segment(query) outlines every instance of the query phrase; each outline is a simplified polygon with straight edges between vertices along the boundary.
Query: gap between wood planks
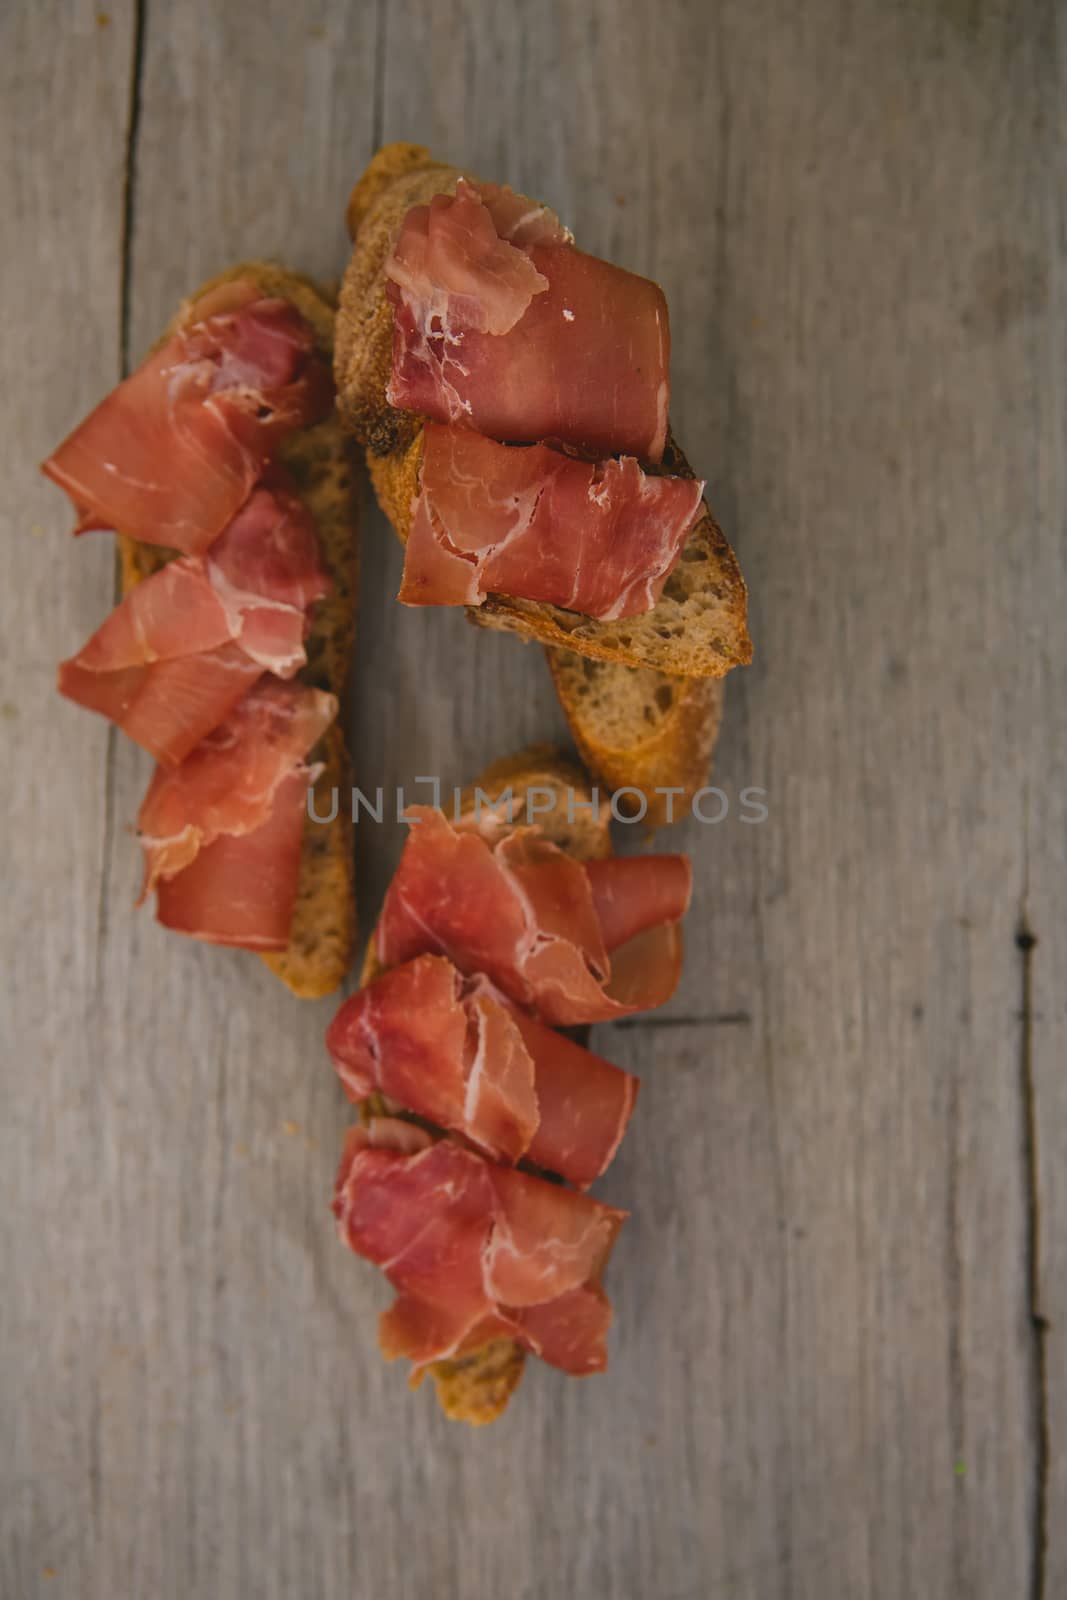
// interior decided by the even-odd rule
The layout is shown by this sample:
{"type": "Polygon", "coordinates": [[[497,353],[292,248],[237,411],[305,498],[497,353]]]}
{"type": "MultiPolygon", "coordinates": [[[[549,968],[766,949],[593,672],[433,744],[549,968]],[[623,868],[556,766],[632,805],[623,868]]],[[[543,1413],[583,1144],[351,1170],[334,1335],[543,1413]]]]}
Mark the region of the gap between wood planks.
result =
{"type": "MultiPolygon", "coordinates": [[[[136,161],[140,127],[147,0],[134,0],[127,121],[125,143],[120,254],[119,343],[119,374],[124,379],[130,372],[130,334],[132,311],[132,252],[136,196],[136,161]]],[[[104,956],[108,931],[110,885],[113,860],[113,835],[117,742],[117,727],[110,723],[107,730],[102,854],[96,928],[95,975],[98,991],[103,980],[104,956]]],[[[120,598],[120,570],[116,551],[113,579],[113,601],[117,604],[120,598]]]]}
{"type": "Polygon", "coordinates": [[[385,91],[387,0],[376,0],[375,70],[374,75],[372,121],[372,149],[376,150],[381,146],[383,138],[385,91]]]}
{"type": "Polygon", "coordinates": [[[703,1015],[678,1015],[638,1017],[621,1019],[610,1025],[617,1029],[664,1029],[709,1026],[750,1026],[752,1022],[751,1014],[743,1010],[703,1015]]]}

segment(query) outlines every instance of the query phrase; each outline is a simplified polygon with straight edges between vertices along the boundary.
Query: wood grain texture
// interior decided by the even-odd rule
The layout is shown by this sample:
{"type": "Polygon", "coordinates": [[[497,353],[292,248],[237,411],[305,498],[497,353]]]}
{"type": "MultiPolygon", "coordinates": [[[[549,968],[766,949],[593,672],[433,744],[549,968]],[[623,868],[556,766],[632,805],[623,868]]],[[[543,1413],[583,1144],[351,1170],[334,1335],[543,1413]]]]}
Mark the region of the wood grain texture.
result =
{"type": "MultiPolygon", "coordinates": [[[[4,806],[9,825],[3,1042],[14,1110],[0,1134],[9,1189],[0,1229],[9,1293],[0,1298],[0,1594],[329,1600],[414,1594],[657,1600],[1058,1596],[1067,1586],[1067,1221],[1067,875],[1064,224],[1066,42],[1053,3],[668,0],[651,16],[640,0],[521,7],[478,0],[146,5],[138,61],[134,12],[49,0],[0,21],[12,368],[1,429],[9,583],[0,590],[4,806]],[[128,270],[128,353],[137,360],[187,288],[236,257],[271,255],[325,276],[344,264],[343,201],[376,141],[401,136],[551,200],[587,247],[662,280],[673,312],[675,424],[747,572],[757,662],[732,680],[716,767],[732,816],[677,832],[698,867],[684,987],[661,1019],[597,1030],[595,1046],[644,1078],[636,1127],[598,1193],[633,1210],[611,1270],[617,1317],[610,1378],[581,1384],[531,1369],[505,1421],[481,1434],[453,1428],[373,1348],[386,1287],[336,1245],[326,1207],[346,1113],[320,1044],[330,1005],[298,1005],[253,959],[181,943],[131,911],[137,864],[129,832],[149,763],[51,693],[52,665],[96,624],[112,592],[106,542],[62,543],[69,515],[31,467],[118,373],[128,270]],[[736,799],[746,783],[767,789],[768,821],[741,824],[736,799]],[[131,73],[140,105],[127,167],[131,73]]],[[[461,617],[393,607],[401,555],[378,516],[368,519],[354,703],[358,782],[391,791],[432,773],[457,784],[507,748],[564,731],[539,651],[469,628],[461,617]]],[[[401,843],[395,824],[359,834],[361,916],[368,927],[401,843]]]]}
{"type": "Polygon", "coordinates": [[[1025,1153],[1030,1179],[1029,1309],[1032,1320],[1031,1384],[1037,1470],[1044,1478],[1043,1516],[1036,1520],[1035,1535],[1046,1546],[1038,1574],[1049,1597],[1067,1592],[1067,1537],[1061,1513],[1067,1502],[1067,1025],[1067,741],[1064,737],[1064,708],[1067,703],[1067,643],[1061,598],[1067,586],[1067,100],[1067,29],[1061,14],[1045,36],[1052,90],[1036,112],[1048,154],[1048,185],[1035,184],[1028,198],[1036,237],[1035,257],[1045,265],[1046,315],[1029,332],[1025,386],[1020,385],[1020,400],[1034,409],[1031,455],[1016,477],[1026,523],[1032,530],[1021,605],[1026,643],[1019,662],[1012,721],[1025,748],[1018,767],[1024,778],[1024,887],[1017,930],[1024,1032],[1020,1074],[1029,1126],[1025,1153]]]}
{"type": "Polygon", "coordinates": [[[0,214],[4,219],[4,393],[0,464],[5,493],[0,513],[5,569],[0,589],[0,808],[4,823],[0,1060],[4,1078],[0,1148],[5,1194],[0,1214],[0,1438],[4,1442],[0,1502],[0,1595],[34,1596],[48,1587],[45,1568],[62,1571],[69,1594],[91,1593],[99,1491],[100,1403],[97,1348],[126,1292],[121,1261],[112,1245],[120,1198],[114,1110],[96,1068],[103,1046],[98,938],[106,857],[106,728],[54,696],[55,664],[93,629],[114,595],[114,561],[108,540],[68,538],[72,522],[36,465],[120,372],[123,197],[132,43],[132,9],[121,0],[101,25],[93,8],[46,1],[0,12],[0,214]]]}

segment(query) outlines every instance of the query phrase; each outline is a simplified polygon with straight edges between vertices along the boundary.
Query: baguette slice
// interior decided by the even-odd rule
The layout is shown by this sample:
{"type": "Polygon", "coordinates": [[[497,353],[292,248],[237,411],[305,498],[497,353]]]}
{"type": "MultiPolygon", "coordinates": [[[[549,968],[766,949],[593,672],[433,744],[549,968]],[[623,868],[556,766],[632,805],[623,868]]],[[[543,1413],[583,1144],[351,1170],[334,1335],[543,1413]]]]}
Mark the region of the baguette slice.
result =
{"type": "Polygon", "coordinates": [[[584,764],[612,792],[636,788],[646,796],[644,816],[637,797],[622,797],[617,803],[622,814],[641,819],[649,831],[686,816],[694,794],[707,782],[713,750],[721,722],[725,693],[724,679],[673,677],[654,669],[630,667],[594,660],[563,648],[547,648],[545,652],[554,684],[584,764]],[[655,791],[670,788],[682,790],[671,798],[655,791]]]}
{"type": "MultiPolygon", "coordinates": [[[[401,540],[406,542],[421,461],[421,417],[389,407],[386,397],[392,354],[392,312],[386,296],[385,263],[405,213],[414,205],[427,203],[435,194],[453,191],[461,170],[435,161],[423,147],[399,142],[381,148],[353,190],[346,215],[355,246],[342,285],[338,314],[335,372],[341,421],[366,448],[371,475],[380,503],[401,540]]],[[[602,621],[546,603],[496,595],[467,611],[473,622],[553,645],[563,645],[588,657],[692,677],[718,677],[751,659],[745,586],[734,553],[705,505],[660,601],[647,614],[619,621],[602,621]]],[[[677,444],[669,438],[662,471],[694,476],[677,444]]]]}
{"type": "MultiPolygon", "coordinates": [[[[598,859],[611,853],[610,814],[606,805],[590,810],[591,792],[583,770],[550,745],[536,745],[493,764],[461,796],[459,815],[474,813],[477,789],[494,798],[510,790],[512,798],[511,821],[518,826],[526,820],[526,800],[534,790],[551,792],[553,807],[546,812],[544,792],[534,796],[535,820],[549,839],[580,860],[598,859]]],[[[477,1426],[492,1422],[504,1411],[524,1372],[526,1353],[514,1340],[497,1337],[479,1349],[458,1358],[434,1362],[426,1369],[433,1380],[439,1404],[449,1418],[477,1426]]],[[[374,982],[385,970],[377,954],[375,934],[371,934],[361,972],[361,987],[374,982]]],[[[384,1108],[373,1097],[364,1104],[364,1114],[371,1117],[384,1108]]],[[[483,817],[487,808],[482,798],[483,817]]]]}
{"type": "MultiPolygon", "coordinates": [[[[356,942],[352,827],[344,797],[351,791],[351,773],[341,714],[308,758],[325,766],[316,784],[316,812],[328,816],[334,788],[343,798],[331,823],[305,822],[300,878],[289,946],[285,951],[262,953],[260,957],[299,998],[318,998],[335,990],[351,964],[356,942]]],[[[335,413],[319,424],[291,435],[277,454],[315,520],[323,561],[334,585],[330,594],[316,605],[301,681],[335,694],[343,703],[354,638],[358,564],[358,466],[335,413]]],[[[265,295],[288,298],[313,329],[317,349],[328,360],[332,358],[335,313],[330,301],[311,281],[270,263],[243,263],[209,280],[182,305],[163,338],[182,325],[193,303],[207,291],[236,278],[251,279],[265,295]]],[[[120,535],[118,541],[123,595],[170,559],[170,553],[120,535]]]]}

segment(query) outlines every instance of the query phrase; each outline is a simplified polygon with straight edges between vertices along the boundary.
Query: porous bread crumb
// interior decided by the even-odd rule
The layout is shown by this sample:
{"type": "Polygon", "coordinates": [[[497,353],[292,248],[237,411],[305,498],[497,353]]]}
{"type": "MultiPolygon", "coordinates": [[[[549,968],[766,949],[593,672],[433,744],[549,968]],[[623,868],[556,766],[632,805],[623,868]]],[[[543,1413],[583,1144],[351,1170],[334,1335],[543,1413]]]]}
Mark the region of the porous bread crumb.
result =
{"type": "Polygon", "coordinates": [[[545,653],[555,686],[583,761],[609,794],[634,788],[645,795],[644,815],[638,797],[619,795],[618,808],[623,815],[639,817],[649,831],[685,817],[694,793],[708,781],[712,753],[721,722],[725,693],[725,679],[676,677],[651,668],[631,668],[582,656],[568,649],[548,647],[545,653]],[[679,789],[672,799],[657,790],[679,789]]]}

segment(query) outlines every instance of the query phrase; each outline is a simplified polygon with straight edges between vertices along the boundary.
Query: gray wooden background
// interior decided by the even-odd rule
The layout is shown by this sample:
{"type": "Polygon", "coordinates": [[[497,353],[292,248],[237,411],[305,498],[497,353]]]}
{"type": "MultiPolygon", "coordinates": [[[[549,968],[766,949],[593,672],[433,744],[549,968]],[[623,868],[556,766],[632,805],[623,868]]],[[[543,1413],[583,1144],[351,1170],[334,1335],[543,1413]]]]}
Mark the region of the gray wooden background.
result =
{"type": "MultiPolygon", "coordinates": [[[[1067,639],[1065,241],[1067,15],[1051,0],[555,0],[232,1],[6,0],[0,17],[2,284],[0,683],[4,1108],[0,1125],[0,1595],[29,1597],[549,1600],[1060,1599],[1067,1591],[1067,639]],[[633,1209],[610,1276],[617,1312],[610,1378],[579,1383],[532,1369],[505,1422],[480,1434],[450,1426],[374,1349],[385,1285],[335,1243],[327,1205],[346,1112],[320,1042],[333,1006],[295,1003],[256,961],[169,938],[132,906],[139,866],[130,831],[148,759],[53,694],[54,665],[101,620],[114,592],[110,541],[66,539],[71,514],[34,465],[146,347],[184,291],[237,257],[266,254],[330,277],[344,262],[343,202],[377,141],[404,136],[553,201],[586,246],[662,281],[673,309],[675,425],[740,553],[751,588],[755,665],[731,681],[719,781],[769,791],[766,824],[688,825],[669,839],[698,863],[686,981],[666,1014],[594,1040],[645,1080],[636,1126],[601,1191],[633,1209]]],[[[426,772],[460,781],[519,742],[563,731],[540,655],[452,616],[393,607],[399,557],[376,514],[368,518],[353,722],[361,781],[388,786],[426,772]]],[[[366,827],[359,841],[362,913],[368,926],[400,845],[397,829],[366,827]]]]}

